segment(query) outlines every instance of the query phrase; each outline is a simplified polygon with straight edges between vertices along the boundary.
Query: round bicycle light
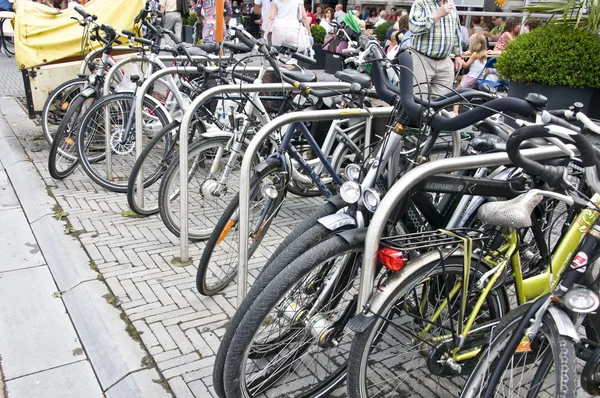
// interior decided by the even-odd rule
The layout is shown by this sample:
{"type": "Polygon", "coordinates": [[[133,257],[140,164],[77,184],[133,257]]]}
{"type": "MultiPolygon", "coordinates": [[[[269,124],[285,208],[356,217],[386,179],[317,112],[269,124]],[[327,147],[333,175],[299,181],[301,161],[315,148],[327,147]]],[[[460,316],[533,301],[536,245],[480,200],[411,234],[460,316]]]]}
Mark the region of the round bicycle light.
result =
{"type": "Polygon", "coordinates": [[[277,198],[279,194],[277,189],[274,185],[270,184],[265,184],[263,187],[263,192],[267,197],[271,199],[275,199],[277,198]]]}
{"type": "Polygon", "coordinates": [[[361,192],[360,185],[353,181],[344,182],[340,188],[340,194],[342,198],[346,203],[351,204],[357,203],[360,198],[361,192]]]}
{"type": "Polygon", "coordinates": [[[594,311],[598,308],[600,304],[600,300],[597,294],[592,291],[588,289],[581,288],[577,288],[567,292],[563,298],[563,302],[566,307],[570,310],[574,312],[581,313],[590,313],[594,311]]]}
{"type": "Polygon", "coordinates": [[[364,190],[363,195],[363,201],[365,206],[367,210],[371,212],[375,212],[375,211],[379,205],[381,198],[380,199],[380,194],[375,190],[371,188],[368,188],[364,190]]]}
{"type": "Polygon", "coordinates": [[[345,167],[345,174],[349,181],[358,181],[358,180],[360,176],[361,168],[359,165],[352,163],[345,167]]]}

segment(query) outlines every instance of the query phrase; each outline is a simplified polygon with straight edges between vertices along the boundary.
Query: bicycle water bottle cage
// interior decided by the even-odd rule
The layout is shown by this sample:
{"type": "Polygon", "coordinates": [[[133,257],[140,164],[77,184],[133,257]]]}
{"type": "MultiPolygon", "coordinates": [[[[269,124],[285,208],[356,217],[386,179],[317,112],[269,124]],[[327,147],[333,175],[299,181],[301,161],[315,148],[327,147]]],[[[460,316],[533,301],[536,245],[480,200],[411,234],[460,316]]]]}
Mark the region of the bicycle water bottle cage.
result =
{"type": "Polygon", "coordinates": [[[485,224],[493,224],[501,227],[518,228],[529,227],[532,225],[531,218],[531,214],[536,205],[541,201],[543,196],[527,193],[510,200],[495,202],[488,202],[481,206],[478,211],[478,218],[485,224]]]}
{"type": "Polygon", "coordinates": [[[525,101],[526,101],[531,104],[536,111],[541,111],[547,108],[548,99],[544,96],[536,93],[530,93],[525,97],[525,101]]]}

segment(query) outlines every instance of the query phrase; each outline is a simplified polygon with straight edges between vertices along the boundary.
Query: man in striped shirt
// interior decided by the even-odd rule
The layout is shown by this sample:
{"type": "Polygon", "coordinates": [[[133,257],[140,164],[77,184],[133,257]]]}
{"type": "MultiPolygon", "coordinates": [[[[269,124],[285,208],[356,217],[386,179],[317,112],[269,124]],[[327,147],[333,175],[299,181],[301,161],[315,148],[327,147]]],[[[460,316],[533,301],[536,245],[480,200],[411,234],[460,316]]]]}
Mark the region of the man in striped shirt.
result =
{"type": "Polygon", "coordinates": [[[420,84],[420,91],[415,89],[415,93],[429,93],[439,95],[447,92],[453,87],[454,77],[454,69],[458,70],[462,68],[463,62],[461,56],[460,28],[459,19],[454,6],[451,0],[416,0],[413,4],[409,16],[409,28],[412,35],[412,48],[417,52],[413,59],[415,80],[420,84]],[[450,54],[458,54],[453,65],[450,54]]]}

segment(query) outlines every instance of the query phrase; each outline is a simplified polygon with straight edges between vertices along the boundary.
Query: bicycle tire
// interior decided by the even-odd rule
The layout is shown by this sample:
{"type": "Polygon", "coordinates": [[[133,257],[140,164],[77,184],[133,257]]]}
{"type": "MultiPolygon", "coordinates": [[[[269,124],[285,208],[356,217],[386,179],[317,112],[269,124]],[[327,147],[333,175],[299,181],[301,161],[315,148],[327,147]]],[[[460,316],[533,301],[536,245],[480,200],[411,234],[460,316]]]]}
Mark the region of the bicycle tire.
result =
{"type": "MultiPolygon", "coordinates": [[[[578,382],[575,350],[573,341],[567,337],[559,334],[555,321],[549,314],[545,313],[542,319],[542,323],[537,335],[534,339],[526,343],[524,349],[515,350],[516,361],[525,367],[529,366],[528,357],[530,352],[538,355],[542,351],[541,366],[536,369],[531,382],[537,381],[538,377],[545,378],[548,374],[550,367],[554,364],[554,398],[573,398],[577,396],[577,388],[578,382]],[[547,347],[542,346],[547,343],[547,347]],[[549,347],[550,351],[545,350],[549,347]]],[[[507,370],[494,365],[502,354],[510,339],[515,332],[528,305],[522,305],[515,310],[509,321],[503,321],[495,331],[494,336],[486,350],[482,353],[462,392],[461,398],[470,398],[484,396],[488,391],[489,386],[485,384],[485,378],[490,368],[493,373],[502,372],[507,370]]],[[[542,387],[538,384],[523,386],[523,393],[532,398],[537,396],[536,392],[542,387]]],[[[523,376],[517,367],[517,371],[512,371],[511,376],[515,375],[523,381],[523,376]]],[[[514,357],[508,362],[507,366],[511,366],[515,362],[514,357]]],[[[551,396],[548,391],[544,391],[544,397],[551,396]]],[[[544,384],[543,389],[548,390],[548,385],[544,384]]],[[[504,384],[493,388],[502,388],[504,384]]],[[[510,387],[516,385],[511,382],[510,387]]],[[[514,390],[509,393],[514,395],[514,390]]]]}
{"type": "MultiPolygon", "coordinates": [[[[357,282],[356,277],[358,263],[362,257],[363,242],[351,244],[340,236],[334,234],[316,245],[294,261],[274,278],[252,304],[244,316],[234,335],[227,353],[224,374],[226,397],[232,398],[256,396],[249,391],[245,381],[248,360],[262,363],[270,356],[277,358],[281,353],[283,362],[275,365],[265,364],[267,372],[264,376],[275,380],[260,380],[258,387],[276,388],[277,393],[292,398],[326,396],[345,379],[346,361],[352,338],[352,331],[347,328],[345,324],[339,326],[341,330],[335,335],[338,339],[338,343],[320,347],[309,342],[315,338],[305,339],[308,335],[298,320],[299,329],[294,328],[295,322],[284,319],[285,310],[277,308],[289,297],[297,306],[290,304],[292,308],[305,308],[310,311],[310,303],[305,305],[298,300],[315,300],[319,287],[310,288],[312,282],[318,284],[327,280],[329,272],[336,269],[334,259],[349,260],[340,264],[341,269],[347,272],[346,279],[335,280],[341,284],[337,285],[329,303],[322,303],[317,311],[328,314],[330,320],[343,315],[345,311],[353,312],[353,293],[357,282]],[[269,342],[253,344],[262,325],[275,332],[276,336],[267,336],[269,342]],[[299,343],[287,353],[279,346],[280,342],[299,343]],[[305,374],[301,366],[305,366],[311,374],[305,374]],[[307,359],[302,364],[294,359],[307,359]],[[299,384],[291,379],[297,376],[299,384]],[[269,349],[268,343],[277,345],[269,349]],[[269,369],[274,369],[274,373],[268,373],[269,369]],[[294,362],[287,364],[288,358],[294,362]],[[314,370],[308,368],[315,364],[314,370]],[[292,297],[290,292],[297,295],[292,297]]],[[[266,391],[253,391],[262,394],[266,391]]]]}
{"type": "MultiPolygon", "coordinates": [[[[231,136],[222,136],[203,139],[191,145],[188,151],[188,180],[189,192],[199,192],[199,195],[188,195],[188,215],[189,219],[188,236],[190,240],[203,240],[209,238],[217,221],[239,188],[239,166],[241,162],[241,154],[239,154],[233,171],[228,179],[226,187],[221,196],[210,195],[211,187],[215,187],[228,160],[231,153],[225,151],[231,140],[231,136]],[[218,167],[214,168],[213,174],[209,175],[206,169],[199,167],[208,160],[212,163],[218,150],[222,148],[222,155],[218,167]]],[[[167,229],[177,236],[180,236],[180,213],[179,190],[180,179],[179,170],[179,156],[175,156],[164,175],[159,188],[159,195],[158,199],[160,216],[167,229]]]]}
{"type": "MultiPolygon", "coordinates": [[[[172,160],[179,156],[179,148],[178,143],[172,141],[176,137],[171,137],[166,150],[169,152],[157,163],[147,165],[148,157],[151,151],[157,152],[153,148],[163,142],[167,142],[163,138],[164,135],[170,133],[175,129],[179,129],[179,122],[173,121],[162,129],[145,147],[139,158],[137,158],[128,181],[127,194],[128,205],[132,211],[139,215],[148,216],[159,212],[158,191],[161,180],[165,174],[172,160]],[[140,171],[144,171],[144,196],[143,205],[138,201],[137,192],[137,181],[140,171]],[[156,188],[150,189],[153,185],[156,188]]],[[[188,146],[199,140],[206,131],[204,124],[198,119],[193,128],[198,130],[188,141],[188,146]]],[[[176,134],[177,139],[180,137],[176,134]]]]}
{"type": "Polygon", "coordinates": [[[213,367],[213,385],[218,397],[225,397],[223,373],[227,351],[237,327],[250,306],[256,298],[268,284],[272,280],[295,259],[308,250],[332,232],[317,221],[322,217],[335,213],[339,208],[338,204],[344,204],[343,200],[339,196],[328,200],[292,231],[277,248],[267,261],[256,279],[251,285],[250,290],[230,321],[225,333],[221,339],[221,343],[213,367]]]}
{"type": "Polygon", "coordinates": [[[42,131],[48,144],[51,145],[53,140],[53,132],[51,132],[51,126],[58,126],[65,116],[69,104],[81,90],[86,82],[86,78],[76,78],[64,82],[50,92],[48,97],[45,102],[42,110],[41,119],[42,131]]]}
{"type": "MultiPolygon", "coordinates": [[[[126,193],[132,166],[135,161],[136,137],[134,125],[126,140],[122,138],[126,125],[135,105],[135,95],[131,93],[119,93],[100,98],[85,114],[78,133],[77,144],[81,164],[84,171],[92,181],[104,188],[113,192],[126,193]],[[106,150],[106,126],[107,121],[109,122],[110,142],[110,157],[106,150]],[[111,172],[109,176],[109,160],[111,172]]],[[[143,135],[148,134],[154,134],[153,130],[159,131],[169,123],[169,117],[152,97],[145,96],[143,100],[143,106],[145,118],[143,135]]],[[[165,153],[159,153],[154,155],[160,157],[165,153]]]]}
{"type": "MultiPolygon", "coordinates": [[[[410,267],[410,262],[400,271],[406,276],[404,282],[398,285],[385,301],[372,323],[363,331],[356,334],[351,350],[348,372],[348,396],[352,398],[379,397],[392,392],[398,396],[455,397],[462,386],[454,384],[460,375],[447,376],[445,367],[435,365],[445,351],[452,349],[443,345],[454,343],[434,340],[443,332],[449,333],[439,326],[428,329],[423,327],[424,322],[437,310],[436,305],[443,302],[445,295],[445,287],[442,282],[451,284],[463,276],[463,256],[454,256],[445,260],[445,273],[441,268],[438,254],[434,253],[435,259],[418,267],[410,267]],[[401,316],[415,320],[414,325],[398,326],[401,316]],[[396,380],[406,381],[401,385],[393,385],[396,380]],[[406,353],[400,352],[406,344],[408,347],[406,353]],[[380,358],[384,358],[385,367],[381,365],[380,358]],[[443,383],[435,382],[436,375],[443,383]],[[416,337],[417,331],[426,333],[416,337]],[[397,308],[398,303],[402,303],[404,308],[397,308]],[[385,381],[384,376],[389,376],[391,380],[385,381]],[[420,294],[419,285],[424,285],[420,294]],[[436,297],[434,288],[438,288],[436,297]],[[399,371],[406,371],[401,376],[399,371]],[[391,321],[395,315],[396,322],[391,321]],[[424,295],[419,299],[418,294],[424,295]],[[411,347],[415,353],[410,352],[411,347]]],[[[486,299],[488,320],[498,319],[504,315],[506,299],[499,294],[499,290],[492,290],[486,299]]],[[[489,268],[480,267],[472,270],[471,280],[478,280],[489,268]]],[[[446,328],[452,324],[448,315],[445,324],[446,328]]],[[[454,297],[456,301],[463,295],[459,294],[454,297]]],[[[450,308],[456,315],[452,302],[450,308]]],[[[439,314],[441,322],[444,314],[439,314]]]]}
{"type": "Polygon", "coordinates": [[[48,169],[51,176],[56,179],[64,179],[73,172],[79,163],[79,158],[77,152],[76,139],[77,133],[80,123],[80,117],[95,100],[95,97],[85,97],[78,95],[71,103],[64,118],[61,122],[56,132],[50,149],[48,161],[48,169]]]}
{"type": "MultiPolygon", "coordinates": [[[[239,192],[233,198],[221,216],[207,242],[198,266],[196,277],[196,286],[201,294],[207,296],[215,295],[226,287],[237,274],[237,263],[239,248],[239,233],[237,233],[239,226],[239,192]],[[211,262],[215,257],[219,259],[219,263],[211,262]],[[214,283],[208,282],[217,279],[214,283]]],[[[260,211],[255,213],[253,204],[258,198],[265,199],[262,189],[265,180],[271,179],[276,175],[282,175],[287,181],[287,174],[283,170],[281,163],[277,162],[270,165],[253,176],[250,182],[250,196],[249,223],[251,236],[248,248],[248,258],[250,259],[264,238],[284,199],[286,181],[279,184],[278,198],[266,198],[268,209],[260,207],[260,211]],[[253,213],[258,215],[258,220],[262,220],[260,226],[256,225],[256,221],[252,218],[253,213]]]]}

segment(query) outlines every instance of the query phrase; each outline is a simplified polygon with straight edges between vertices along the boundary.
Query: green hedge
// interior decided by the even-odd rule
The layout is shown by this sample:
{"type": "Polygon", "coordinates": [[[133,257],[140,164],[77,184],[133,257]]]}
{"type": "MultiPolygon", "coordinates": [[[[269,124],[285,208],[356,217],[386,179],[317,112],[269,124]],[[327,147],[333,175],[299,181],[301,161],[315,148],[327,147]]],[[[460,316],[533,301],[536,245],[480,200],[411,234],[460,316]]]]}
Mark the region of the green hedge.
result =
{"type": "Polygon", "coordinates": [[[505,52],[498,59],[496,65],[499,74],[505,78],[523,83],[556,86],[600,88],[600,37],[596,34],[559,23],[553,23],[536,29],[529,33],[521,35],[507,45],[505,52]]]}
{"type": "Polygon", "coordinates": [[[323,26],[316,24],[310,27],[312,38],[313,36],[314,44],[322,44],[324,43],[324,39],[326,35],[326,30],[323,26]]]}
{"type": "Polygon", "coordinates": [[[387,30],[394,24],[391,22],[385,22],[380,25],[374,29],[374,34],[380,42],[384,42],[386,38],[386,34],[387,30]]]}

